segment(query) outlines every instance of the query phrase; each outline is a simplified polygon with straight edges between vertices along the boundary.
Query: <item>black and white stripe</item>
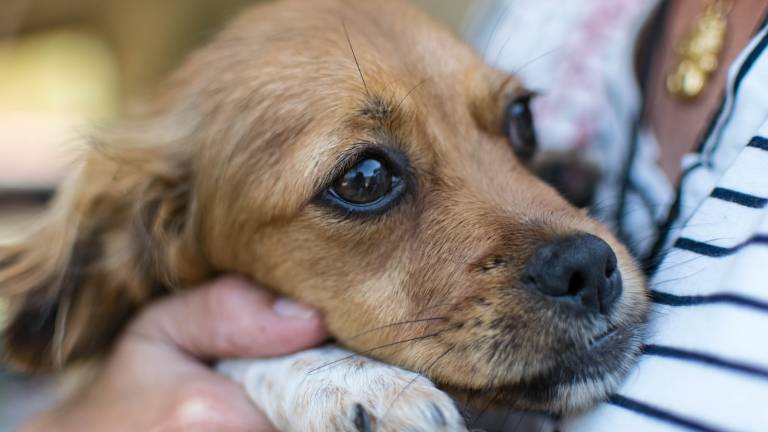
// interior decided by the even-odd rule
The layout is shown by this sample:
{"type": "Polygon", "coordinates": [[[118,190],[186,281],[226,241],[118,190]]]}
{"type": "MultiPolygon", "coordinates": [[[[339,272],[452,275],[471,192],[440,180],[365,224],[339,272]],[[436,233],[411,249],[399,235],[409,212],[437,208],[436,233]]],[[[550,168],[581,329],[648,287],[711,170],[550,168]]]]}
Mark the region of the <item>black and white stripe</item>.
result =
{"type": "Polygon", "coordinates": [[[755,148],[768,151],[768,138],[757,136],[756,136],[749,142],[748,147],[755,148]]]}
{"type": "Polygon", "coordinates": [[[678,348],[652,344],[644,346],[643,355],[652,355],[677,359],[685,361],[690,361],[704,364],[746,374],[761,379],[768,380],[768,369],[766,369],[732,360],[725,359],[711,354],[691,351],[678,348]]]}
{"type": "Polygon", "coordinates": [[[724,257],[732,255],[747,247],[755,245],[768,245],[768,235],[756,235],[746,241],[731,247],[725,247],[717,246],[707,242],[699,241],[684,237],[678,238],[673,246],[679,249],[710,257],[724,257]]]}
{"type": "Polygon", "coordinates": [[[768,313],[768,302],[764,302],[759,300],[748,298],[737,294],[729,293],[717,293],[705,295],[678,295],[652,290],[651,293],[651,298],[653,302],[659,305],[674,306],[693,306],[717,304],[728,304],[751,308],[759,310],[768,313]]]}
{"type": "Polygon", "coordinates": [[[720,430],[704,424],[695,419],[690,419],[661,408],[657,407],[623,396],[617,394],[610,397],[608,403],[639,414],[657,419],[692,431],[709,432],[723,432],[720,430]]]}
{"type": "Polygon", "coordinates": [[[713,191],[710,196],[714,198],[752,208],[763,208],[768,203],[768,199],[726,188],[717,187],[713,191]]]}

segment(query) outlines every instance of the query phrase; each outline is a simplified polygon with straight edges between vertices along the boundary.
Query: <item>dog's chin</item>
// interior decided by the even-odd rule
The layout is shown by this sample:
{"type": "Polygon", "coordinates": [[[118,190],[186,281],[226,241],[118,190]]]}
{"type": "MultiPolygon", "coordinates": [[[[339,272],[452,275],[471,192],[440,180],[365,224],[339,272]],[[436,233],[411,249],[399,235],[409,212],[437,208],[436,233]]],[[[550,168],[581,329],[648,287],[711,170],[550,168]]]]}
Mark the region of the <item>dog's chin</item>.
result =
{"type": "Polygon", "coordinates": [[[645,325],[634,325],[607,329],[606,332],[593,339],[587,347],[558,354],[558,358],[553,362],[553,366],[533,376],[529,376],[513,384],[501,385],[482,390],[471,390],[466,393],[478,395],[483,393],[490,394],[492,404],[521,410],[541,412],[557,416],[576,413],[590,408],[609,397],[619,386],[636,363],[641,351],[645,325]]]}
{"type": "Polygon", "coordinates": [[[513,405],[524,405],[525,409],[546,412],[559,415],[583,411],[606,399],[616,390],[636,363],[642,348],[644,326],[612,328],[594,339],[586,348],[565,353],[558,358],[553,367],[520,383],[500,389],[500,393],[506,396],[513,405]]]}

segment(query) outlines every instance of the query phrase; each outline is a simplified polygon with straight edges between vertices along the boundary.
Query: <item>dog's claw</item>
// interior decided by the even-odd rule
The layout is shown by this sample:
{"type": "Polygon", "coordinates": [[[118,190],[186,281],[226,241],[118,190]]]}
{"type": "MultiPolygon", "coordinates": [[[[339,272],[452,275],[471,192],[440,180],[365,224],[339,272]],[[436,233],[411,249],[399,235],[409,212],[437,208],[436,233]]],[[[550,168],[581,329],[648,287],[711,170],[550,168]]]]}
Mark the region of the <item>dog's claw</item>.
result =
{"type": "Polygon", "coordinates": [[[353,422],[357,432],[372,432],[372,423],[370,415],[367,411],[360,403],[355,404],[354,414],[354,418],[353,422]]]}

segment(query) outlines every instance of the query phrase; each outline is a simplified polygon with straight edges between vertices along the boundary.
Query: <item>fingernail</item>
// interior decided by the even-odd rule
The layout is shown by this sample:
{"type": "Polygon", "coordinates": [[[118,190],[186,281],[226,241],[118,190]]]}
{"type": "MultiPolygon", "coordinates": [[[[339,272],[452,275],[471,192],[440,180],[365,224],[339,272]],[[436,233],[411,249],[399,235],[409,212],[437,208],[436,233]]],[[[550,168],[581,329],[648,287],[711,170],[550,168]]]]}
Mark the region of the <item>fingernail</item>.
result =
{"type": "Polygon", "coordinates": [[[315,317],[316,311],[306,306],[285,298],[280,298],[274,303],[273,308],[276,314],[284,318],[295,319],[308,320],[315,317]]]}

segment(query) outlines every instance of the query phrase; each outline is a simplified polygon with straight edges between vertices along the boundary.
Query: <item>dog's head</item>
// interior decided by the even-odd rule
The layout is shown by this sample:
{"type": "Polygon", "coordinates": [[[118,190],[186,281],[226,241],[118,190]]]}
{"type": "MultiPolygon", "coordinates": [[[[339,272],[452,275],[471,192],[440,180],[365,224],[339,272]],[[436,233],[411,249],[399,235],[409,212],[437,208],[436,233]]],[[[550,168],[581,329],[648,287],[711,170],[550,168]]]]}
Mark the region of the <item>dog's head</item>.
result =
{"type": "Polygon", "coordinates": [[[62,366],[102,353],[128,317],[150,298],[221,272],[238,272],[320,309],[337,340],[356,351],[419,371],[457,393],[483,394],[502,405],[559,412],[581,408],[604,396],[623,376],[637,354],[647,303],[643,277],[625,248],[605,228],[568,204],[527,169],[535,142],[528,103],[532,94],[514,77],[486,66],[470,48],[420,13],[398,2],[285,1],[251,10],[186,63],[147,115],[96,137],[77,175],[64,187],[41,229],[20,244],[0,249],[0,286],[13,307],[5,335],[7,355],[18,365],[34,370],[62,366]]]}

